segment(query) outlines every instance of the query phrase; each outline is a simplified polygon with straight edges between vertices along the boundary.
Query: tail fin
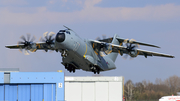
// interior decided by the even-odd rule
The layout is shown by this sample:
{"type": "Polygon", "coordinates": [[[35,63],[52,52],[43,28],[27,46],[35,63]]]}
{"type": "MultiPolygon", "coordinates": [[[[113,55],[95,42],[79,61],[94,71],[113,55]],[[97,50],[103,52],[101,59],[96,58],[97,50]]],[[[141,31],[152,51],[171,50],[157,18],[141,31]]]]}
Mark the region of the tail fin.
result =
{"type": "MultiPolygon", "coordinates": [[[[115,61],[118,55],[118,53],[115,53],[113,52],[107,55],[107,57],[111,59],[113,59],[111,60],[115,62],[115,61]]],[[[118,40],[116,38],[118,35],[115,34],[111,43],[117,45],[119,45],[120,44],[118,40]]]]}

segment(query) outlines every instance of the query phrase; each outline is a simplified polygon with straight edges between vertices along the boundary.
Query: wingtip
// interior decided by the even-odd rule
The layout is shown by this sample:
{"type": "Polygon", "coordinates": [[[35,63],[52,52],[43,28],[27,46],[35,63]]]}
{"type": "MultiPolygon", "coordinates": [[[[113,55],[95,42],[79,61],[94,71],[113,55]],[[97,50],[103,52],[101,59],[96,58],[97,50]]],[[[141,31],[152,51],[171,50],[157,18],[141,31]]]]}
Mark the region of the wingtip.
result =
{"type": "Polygon", "coordinates": [[[7,48],[8,48],[8,46],[4,46],[7,48]]]}
{"type": "Polygon", "coordinates": [[[157,48],[161,48],[161,47],[154,45],[150,45],[153,47],[157,48]]]}

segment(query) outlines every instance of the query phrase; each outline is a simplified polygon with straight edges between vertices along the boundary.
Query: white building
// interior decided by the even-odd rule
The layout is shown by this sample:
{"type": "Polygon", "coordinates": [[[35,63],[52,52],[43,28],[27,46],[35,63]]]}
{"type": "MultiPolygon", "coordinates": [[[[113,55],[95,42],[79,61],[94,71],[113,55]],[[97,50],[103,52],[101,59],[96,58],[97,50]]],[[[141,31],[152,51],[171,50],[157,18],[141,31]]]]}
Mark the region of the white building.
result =
{"type": "Polygon", "coordinates": [[[65,77],[65,101],[123,101],[124,83],[124,77],[65,77]]]}

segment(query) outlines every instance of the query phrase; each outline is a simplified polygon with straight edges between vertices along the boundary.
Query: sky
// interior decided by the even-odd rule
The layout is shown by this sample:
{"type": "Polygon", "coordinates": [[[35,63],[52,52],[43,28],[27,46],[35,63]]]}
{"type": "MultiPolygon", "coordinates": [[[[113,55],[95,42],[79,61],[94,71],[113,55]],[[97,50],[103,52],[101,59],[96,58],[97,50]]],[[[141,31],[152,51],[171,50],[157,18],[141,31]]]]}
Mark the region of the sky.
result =
{"type": "Polygon", "coordinates": [[[134,39],[138,41],[154,44],[161,47],[160,49],[150,47],[140,46],[141,49],[170,54],[176,57],[172,59],[159,57],[150,57],[146,58],[143,56],[138,56],[132,60],[129,58],[125,60],[119,55],[115,63],[117,67],[115,70],[101,72],[101,76],[123,76],[126,81],[130,79],[134,82],[140,82],[144,80],[154,82],[156,78],[160,78],[164,80],[169,77],[175,75],[180,76],[180,55],[179,53],[180,49],[179,45],[180,41],[179,39],[180,35],[180,1],[178,0],[133,0],[112,0],[114,1],[106,0],[45,0],[41,1],[33,0],[0,0],[0,41],[1,39],[0,48],[0,68],[19,68],[21,72],[57,72],[57,70],[63,70],[66,76],[94,76],[92,72],[88,72],[77,69],[76,73],[69,73],[60,62],[62,62],[61,53],[38,51],[27,56],[17,50],[12,50],[5,48],[5,45],[17,44],[18,41],[21,41],[20,36],[30,33],[32,36],[36,36],[36,43],[45,31],[57,33],[60,29],[64,29],[63,24],[74,30],[80,37],[87,39],[95,39],[104,35],[111,38],[114,34],[118,34],[122,38],[134,39]]]}

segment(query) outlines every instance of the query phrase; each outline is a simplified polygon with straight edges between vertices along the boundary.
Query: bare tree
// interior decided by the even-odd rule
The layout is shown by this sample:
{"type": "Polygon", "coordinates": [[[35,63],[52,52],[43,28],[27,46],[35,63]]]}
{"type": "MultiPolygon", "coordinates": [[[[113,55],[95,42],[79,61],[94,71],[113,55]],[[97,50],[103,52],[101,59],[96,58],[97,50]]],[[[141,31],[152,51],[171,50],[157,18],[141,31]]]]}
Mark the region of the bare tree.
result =
{"type": "Polygon", "coordinates": [[[125,84],[124,89],[125,87],[125,97],[126,97],[128,101],[137,100],[143,100],[141,101],[148,100],[157,100],[163,96],[167,96],[173,94],[177,94],[175,93],[180,92],[180,77],[179,77],[175,75],[173,76],[172,76],[166,79],[167,80],[162,80],[158,78],[155,80],[155,84],[149,81],[144,80],[141,82],[140,82],[133,84],[131,80],[128,80],[125,84]]]}
{"type": "Polygon", "coordinates": [[[165,80],[164,83],[166,85],[170,88],[170,93],[175,94],[176,94],[177,90],[178,92],[180,88],[180,78],[178,76],[174,75],[175,76],[172,76],[165,80]]]}
{"type": "Polygon", "coordinates": [[[163,84],[163,80],[162,82],[161,78],[156,78],[155,82],[158,86],[159,85],[163,84]]]}
{"type": "Polygon", "coordinates": [[[133,96],[133,92],[134,86],[131,80],[128,80],[125,85],[125,93],[126,97],[128,100],[132,100],[133,96]]]}

